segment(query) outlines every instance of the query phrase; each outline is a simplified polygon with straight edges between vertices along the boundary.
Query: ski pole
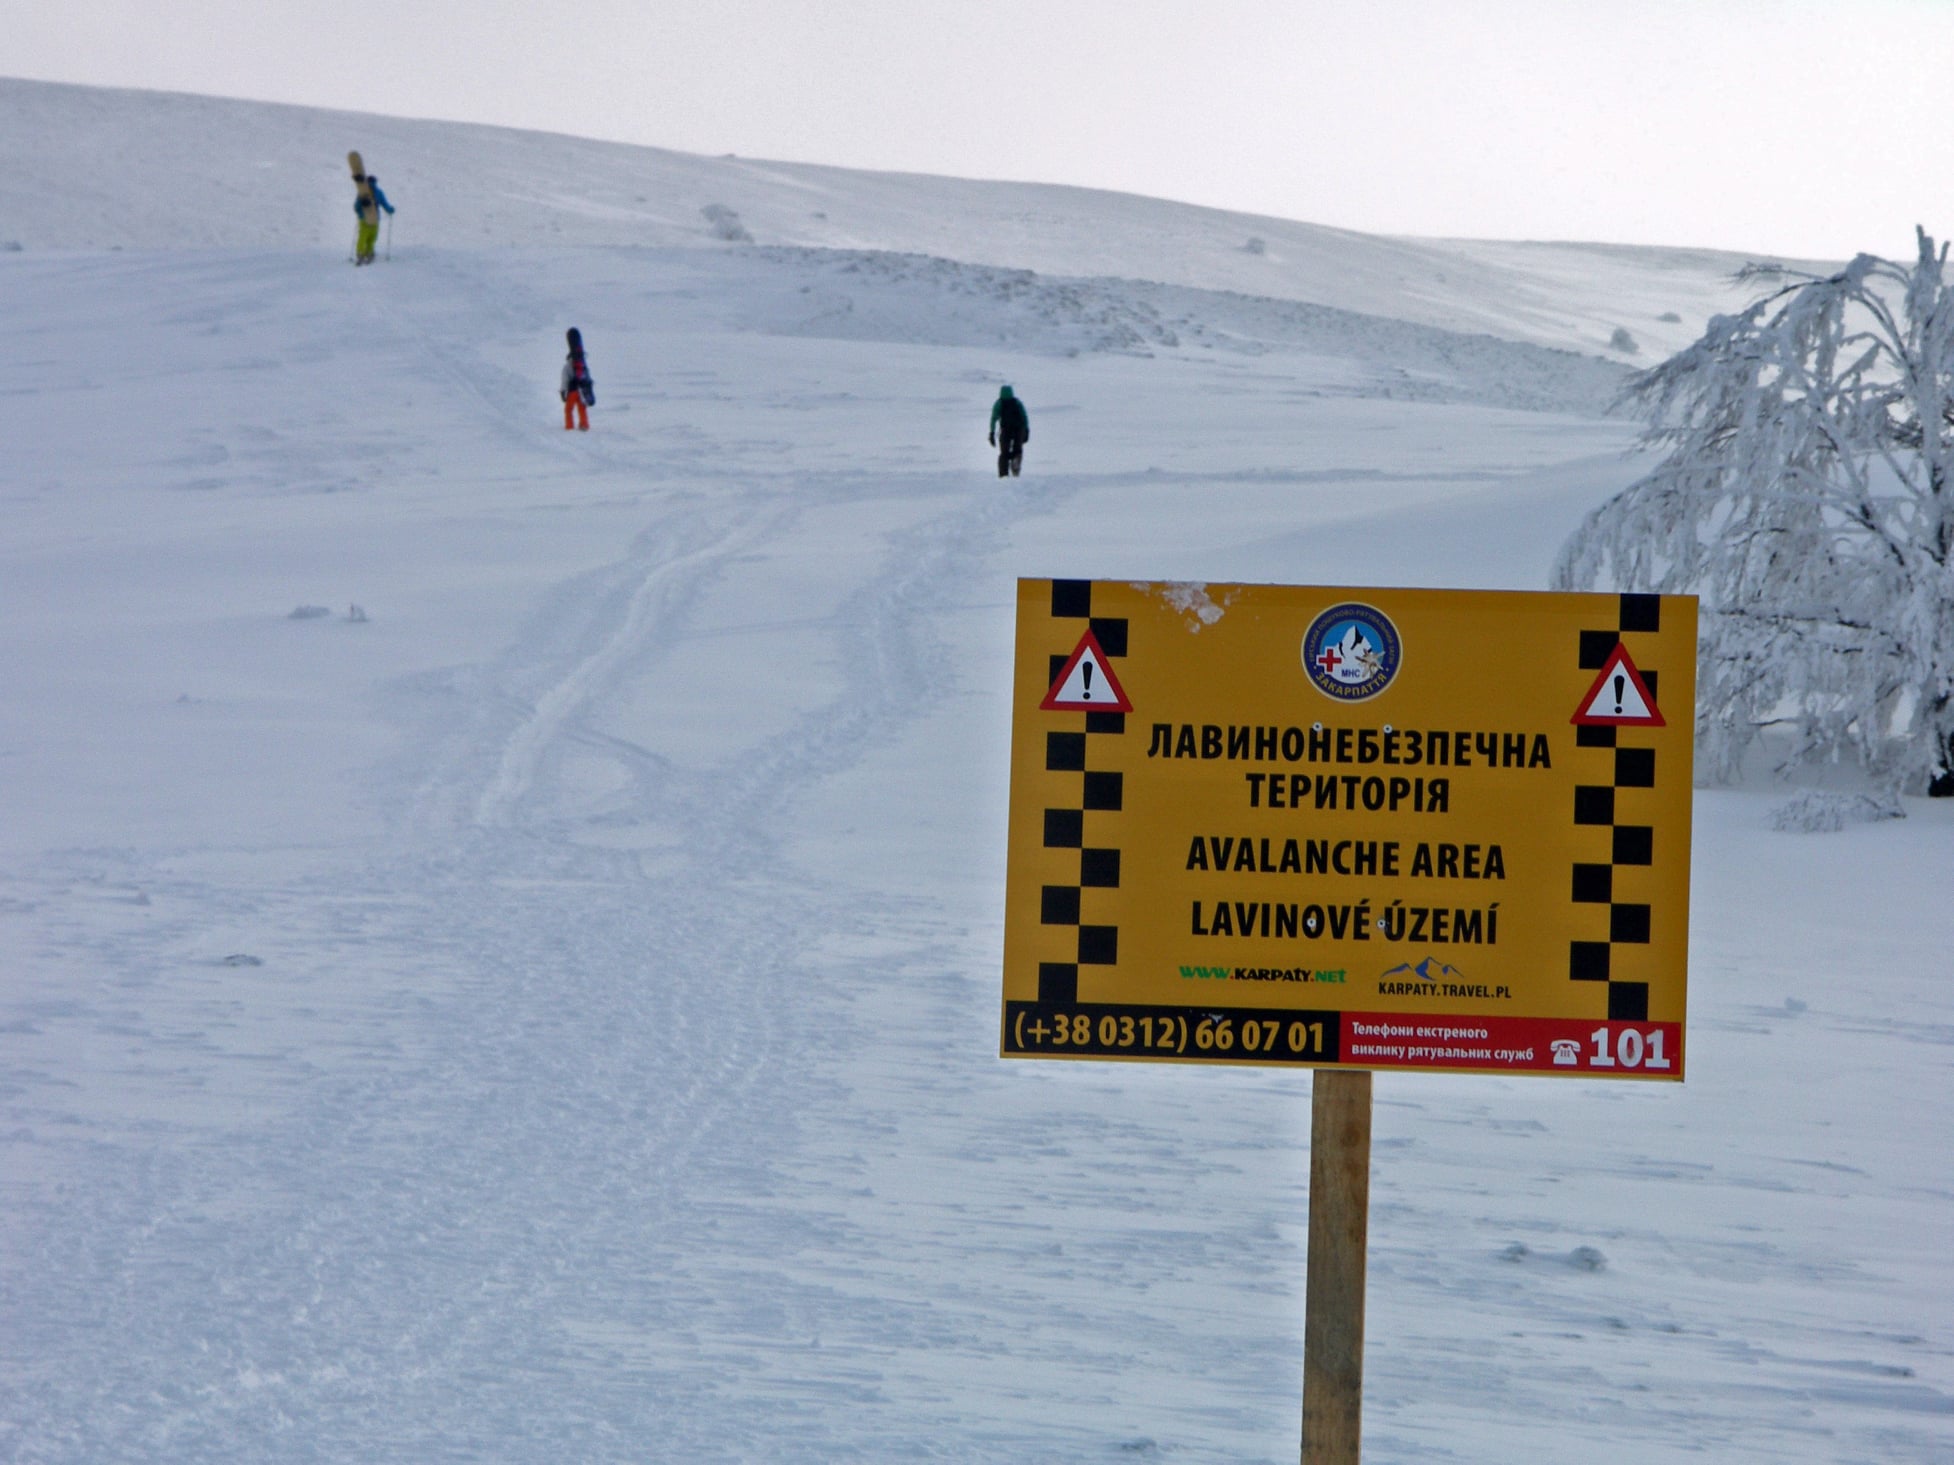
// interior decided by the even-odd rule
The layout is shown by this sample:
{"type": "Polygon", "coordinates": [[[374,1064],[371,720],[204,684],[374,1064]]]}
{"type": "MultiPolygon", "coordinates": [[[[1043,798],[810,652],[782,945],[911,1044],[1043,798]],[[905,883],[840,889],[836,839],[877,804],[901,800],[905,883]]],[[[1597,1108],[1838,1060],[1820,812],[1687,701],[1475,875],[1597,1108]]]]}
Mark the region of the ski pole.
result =
{"type": "Polygon", "coordinates": [[[386,238],[384,258],[390,261],[391,255],[391,226],[393,214],[389,213],[386,220],[386,238]]]}

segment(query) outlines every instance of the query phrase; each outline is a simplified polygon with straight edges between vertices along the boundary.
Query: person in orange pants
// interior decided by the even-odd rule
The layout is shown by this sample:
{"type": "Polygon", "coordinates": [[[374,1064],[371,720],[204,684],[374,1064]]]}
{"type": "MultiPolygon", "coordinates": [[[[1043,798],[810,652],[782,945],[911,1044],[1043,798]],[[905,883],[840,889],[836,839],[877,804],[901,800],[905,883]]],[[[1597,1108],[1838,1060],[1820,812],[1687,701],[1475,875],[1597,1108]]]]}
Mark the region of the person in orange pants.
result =
{"type": "Polygon", "coordinates": [[[570,328],[567,333],[569,353],[561,373],[560,396],[564,406],[564,427],[566,431],[572,428],[574,415],[576,429],[587,431],[589,426],[588,405],[594,405],[594,385],[585,359],[581,335],[577,328],[570,328]]]}

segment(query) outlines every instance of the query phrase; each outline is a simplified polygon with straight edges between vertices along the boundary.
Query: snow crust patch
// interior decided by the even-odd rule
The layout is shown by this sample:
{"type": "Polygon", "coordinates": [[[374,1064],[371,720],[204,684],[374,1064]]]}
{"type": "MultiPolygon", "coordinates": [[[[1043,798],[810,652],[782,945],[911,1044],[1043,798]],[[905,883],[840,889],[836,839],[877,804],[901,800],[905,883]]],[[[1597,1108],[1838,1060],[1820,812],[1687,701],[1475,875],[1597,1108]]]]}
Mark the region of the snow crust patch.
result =
{"type": "Polygon", "coordinates": [[[1897,796],[1876,797],[1871,794],[1807,788],[1772,810],[1769,816],[1770,827],[1779,831],[1799,833],[1835,833],[1850,826],[1906,818],[1905,810],[1897,796]]]}
{"type": "Polygon", "coordinates": [[[1135,588],[1155,594],[1167,604],[1188,618],[1190,633],[1197,633],[1204,627],[1217,623],[1223,616],[1232,597],[1225,597],[1219,604],[1211,597],[1205,584],[1183,582],[1158,585],[1137,584],[1135,588]]]}

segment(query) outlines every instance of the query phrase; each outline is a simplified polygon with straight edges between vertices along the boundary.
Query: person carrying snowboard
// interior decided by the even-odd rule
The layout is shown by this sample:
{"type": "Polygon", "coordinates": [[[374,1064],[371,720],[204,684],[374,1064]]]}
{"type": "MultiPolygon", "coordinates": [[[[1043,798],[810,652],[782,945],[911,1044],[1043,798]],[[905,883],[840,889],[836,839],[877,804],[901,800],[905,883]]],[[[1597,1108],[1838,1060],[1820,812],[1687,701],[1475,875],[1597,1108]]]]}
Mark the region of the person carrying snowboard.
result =
{"type": "Polygon", "coordinates": [[[571,327],[566,334],[569,351],[561,373],[560,397],[564,405],[564,429],[571,430],[574,412],[577,430],[588,431],[588,407],[594,404],[594,385],[589,372],[580,331],[571,327]]]}
{"type": "Polygon", "coordinates": [[[1003,385],[991,413],[989,441],[999,449],[998,472],[999,477],[1018,476],[1021,471],[1023,448],[1029,437],[1028,414],[1010,385],[1003,385]]]}
{"type": "Polygon", "coordinates": [[[396,212],[379,187],[377,176],[367,174],[356,164],[352,175],[357,188],[354,209],[359,222],[356,242],[355,265],[365,265],[374,262],[374,250],[379,231],[381,210],[390,215],[396,212]]]}

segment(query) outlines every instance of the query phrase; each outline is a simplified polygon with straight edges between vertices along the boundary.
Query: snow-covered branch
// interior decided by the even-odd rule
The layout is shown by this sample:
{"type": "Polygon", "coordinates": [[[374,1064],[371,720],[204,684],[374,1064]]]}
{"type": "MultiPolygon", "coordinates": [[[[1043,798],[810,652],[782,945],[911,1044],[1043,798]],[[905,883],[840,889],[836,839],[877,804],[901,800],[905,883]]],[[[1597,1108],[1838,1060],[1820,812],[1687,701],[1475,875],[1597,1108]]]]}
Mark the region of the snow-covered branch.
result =
{"type": "Polygon", "coordinates": [[[1954,795],[1954,386],[1954,292],[1947,275],[1948,250],[1921,230],[1911,266],[1863,254],[1833,276],[1756,266],[1739,276],[1777,284],[1743,312],[1713,318],[1697,343],[1630,381],[1624,397],[1648,416],[1641,447],[1664,455],[1651,472],[1592,514],[1563,548],[1555,577],[1558,586],[1700,594],[1702,605],[1697,732],[1702,765],[1714,776],[1732,773],[1760,727],[1789,727],[1796,733],[1788,763],[1851,756],[1882,781],[1954,795]]]}

